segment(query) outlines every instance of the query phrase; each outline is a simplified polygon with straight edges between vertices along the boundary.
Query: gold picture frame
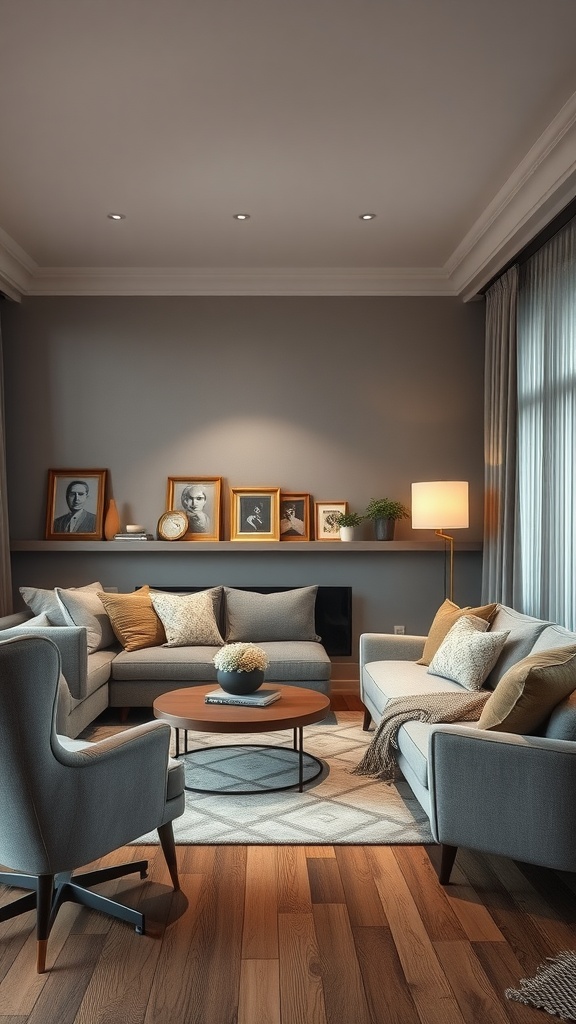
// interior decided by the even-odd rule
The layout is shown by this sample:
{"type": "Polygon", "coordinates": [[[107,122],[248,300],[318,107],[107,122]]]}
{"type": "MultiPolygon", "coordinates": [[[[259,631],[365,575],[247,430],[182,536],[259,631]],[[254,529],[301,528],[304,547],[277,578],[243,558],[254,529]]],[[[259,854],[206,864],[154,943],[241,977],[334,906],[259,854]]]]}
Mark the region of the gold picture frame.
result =
{"type": "Polygon", "coordinates": [[[188,518],[189,529],[181,540],[196,542],[219,541],[221,530],[221,477],[211,477],[191,474],[187,476],[176,476],[168,477],[167,486],[167,510],[184,511],[188,518]]]}
{"type": "Polygon", "coordinates": [[[231,541],[278,541],[280,537],[279,511],[280,505],[280,487],[239,487],[230,489],[231,522],[230,537],[231,541]]]}
{"type": "Polygon", "coordinates": [[[280,540],[289,542],[310,540],[310,495],[305,493],[292,493],[282,491],[280,497],[280,540]]]}
{"type": "Polygon", "coordinates": [[[334,521],[334,516],[338,513],[346,513],[348,510],[348,501],[337,501],[333,502],[323,501],[315,501],[315,538],[319,541],[340,541],[338,525],[334,521]]]}
{"type": "Polygon", "coordinates": [[[103,536],[104,507],[107,478],[107,469],[48,469],[47,505],[45,533],[45,540],[101,540],[103,536]]]}

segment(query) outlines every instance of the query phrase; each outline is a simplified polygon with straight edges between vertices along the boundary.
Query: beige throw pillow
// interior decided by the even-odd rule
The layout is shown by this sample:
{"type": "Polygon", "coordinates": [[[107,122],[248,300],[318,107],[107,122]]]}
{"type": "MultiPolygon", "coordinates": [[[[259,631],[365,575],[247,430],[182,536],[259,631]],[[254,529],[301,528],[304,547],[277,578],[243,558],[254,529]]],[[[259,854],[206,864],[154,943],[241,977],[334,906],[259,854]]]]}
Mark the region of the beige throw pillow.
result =
{"type": "Polygon", "coordinates": [[[214,613],[214,597],[211,589],[187,595],[176,595],[152,591],[151,596],[152,604],[164,627],[167,641],[163,646],[169,647],[186,646],[222,646],[224,642],[218,628],[214,613]]]}
{"type": "Polygon", "coordinates": [[[556,706],[576,688],[576,645],[538,652],[523,659],[506,672],[483,708],[478,727],[482,729],[520,734],[531,734],[546,721],[556,706]]]}
{"type": "Polygon", "coordinates": [[[149,586],[145,586],[132,593],[122,594],[98,592],[98,596],[107,612],[116,637],[127,651],[134,651],[164,644],[166,640],[165,630],[152,604],[149,586]]]}
{"type": "Polygon", "coordinates": [[[428,669],[429,674],[449,679],[470,690],[480,690],[498,658],[510,631],[503,631],[492,633],[487,632],[489,624],[486,620],[476,616],[461,616],[453,625],[433,658],[428,669]]]}
{"type": "Polygon", "coordinates": [[[429,665],[445,637],[458,618],[465,615],[470,615],[485,619],[489,624],[496,613],[498,605],[494,603],[483,606],[461,608],[446,598],[437,612],[431,626],[426,640],[422,656],[416,664],[429,665]]]}

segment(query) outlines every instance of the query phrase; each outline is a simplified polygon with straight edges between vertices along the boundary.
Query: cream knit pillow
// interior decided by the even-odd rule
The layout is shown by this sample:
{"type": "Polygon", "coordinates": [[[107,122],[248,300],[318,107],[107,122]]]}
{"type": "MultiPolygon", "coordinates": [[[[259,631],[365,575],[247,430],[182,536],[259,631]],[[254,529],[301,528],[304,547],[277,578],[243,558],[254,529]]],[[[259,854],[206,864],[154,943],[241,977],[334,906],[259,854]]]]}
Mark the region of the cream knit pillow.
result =
{"type": "Polygon", "coordinates": [[[449,679],[470,690],[480,690],[488,675],[496,662],[510,631],[504,631],[492,633],[488,632],[489,624],[485,619],[474,616],[462,616],[454,623],[432,660],[427,673],[449,679]]]}

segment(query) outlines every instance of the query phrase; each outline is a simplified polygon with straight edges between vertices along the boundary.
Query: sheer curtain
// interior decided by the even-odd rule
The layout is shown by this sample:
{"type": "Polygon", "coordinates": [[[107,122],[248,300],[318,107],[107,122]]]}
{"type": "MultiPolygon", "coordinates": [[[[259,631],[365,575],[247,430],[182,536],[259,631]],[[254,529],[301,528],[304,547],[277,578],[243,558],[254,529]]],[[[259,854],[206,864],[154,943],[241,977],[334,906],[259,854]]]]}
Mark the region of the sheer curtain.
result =
{"type": "Polygon", "coordinates": [[[485,410],[485,486],[483,575],[482,586],[483,601],[497,601],[511,606],[514,601],[514,586],[516,538],[515,520],[516,510],[516,420],[517,416],[516,385],[517,312],[518,267],[513,267],[491,287],[486,296],[485,410]]]}
{"type": "Polygon", "coordinates": [[[514,605],[522,611],[559,622],[569,628],[576,629],[576,221],[572,221],[535,254],[523,268],[518,305],[518,457],[517,570],[514,581],[514,605]]]}
{"type": "Polygon", "coordinates": [[[1,327],[0,323],[0,615],[9,614],[12,610],[12,590],[10,556],[8,511],[6,479],[5,447],[4,410],[4,384],[1,327]]]}

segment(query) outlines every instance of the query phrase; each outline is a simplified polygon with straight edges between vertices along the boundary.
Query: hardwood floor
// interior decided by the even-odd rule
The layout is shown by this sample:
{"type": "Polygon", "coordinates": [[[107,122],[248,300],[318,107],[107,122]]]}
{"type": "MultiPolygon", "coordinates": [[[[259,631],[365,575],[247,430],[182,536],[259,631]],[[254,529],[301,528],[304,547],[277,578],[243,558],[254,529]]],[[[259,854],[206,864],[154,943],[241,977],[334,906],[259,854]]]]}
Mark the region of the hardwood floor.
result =
{"type": "Polygon", "coordinates": [[[130,926],[68,904],[59,913],[48,944],[48,974],[35,974],[35,940],[33,913],[0,925],[0,1024],[293,1024],[542,1024],[545,1014],[504,998],[504,990],[535,971],[541,962],[562,949],[576,948],[576,877],[460,850],[450,886],[440,887],[432,864],[435,848],[409,847],[186,846],[177,848],[182,892],[173,894],[160,848],[127,847],[100,861],[104,864],[149,857],[149,877],[143,883],[136,874],[99,888],[146,911],[146,936],[137,936],[130,926]]]}

